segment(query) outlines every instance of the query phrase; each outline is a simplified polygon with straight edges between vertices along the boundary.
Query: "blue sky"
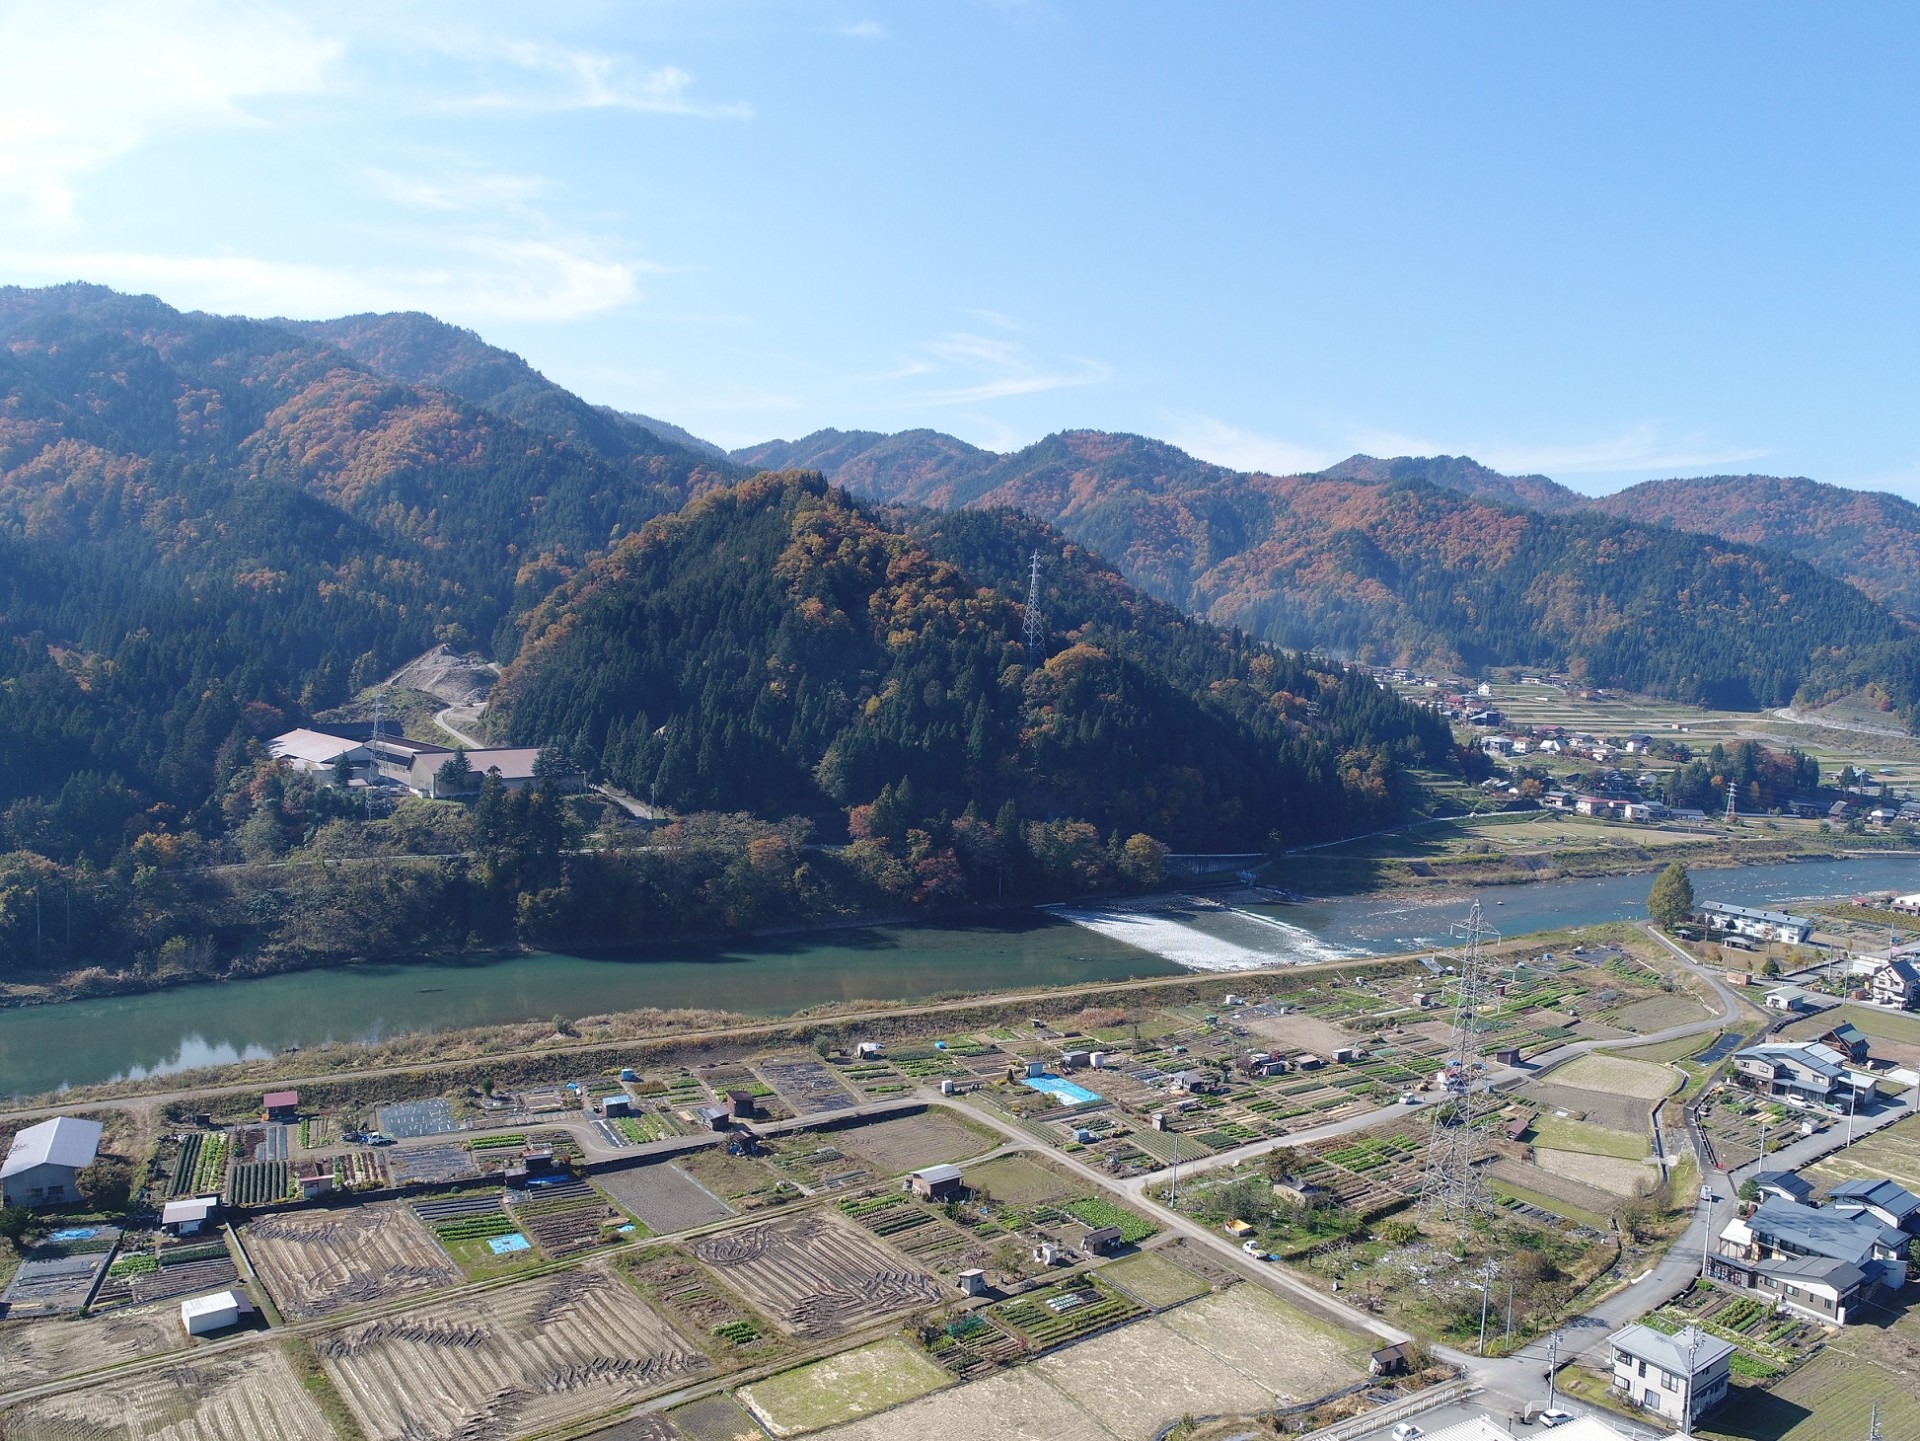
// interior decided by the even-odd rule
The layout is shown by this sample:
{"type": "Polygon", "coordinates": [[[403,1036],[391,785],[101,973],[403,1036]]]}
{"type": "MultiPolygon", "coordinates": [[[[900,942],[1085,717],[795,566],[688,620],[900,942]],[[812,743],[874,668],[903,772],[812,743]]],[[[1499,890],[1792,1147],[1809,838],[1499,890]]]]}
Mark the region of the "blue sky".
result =
{"type": "Polygon", "coordinates": [[[731,446],[820,428],[932,426],[1001,450],[1077,425],[1142,432],[1243,468],[1314,468],[1350,454],[1461,453],[1601,492],[1646,477],[1749,470],[1920,494],[1920,436],[1915,435],[1920,153],[1910,95],[1920,11],[1902,6],[973,3],[777,3],[465,5],[8,4],[0,0],[0,283],[90,279],[212,311],[313,316],[413,307],[474,328],[589,398],[665,417],[731,446]]]}

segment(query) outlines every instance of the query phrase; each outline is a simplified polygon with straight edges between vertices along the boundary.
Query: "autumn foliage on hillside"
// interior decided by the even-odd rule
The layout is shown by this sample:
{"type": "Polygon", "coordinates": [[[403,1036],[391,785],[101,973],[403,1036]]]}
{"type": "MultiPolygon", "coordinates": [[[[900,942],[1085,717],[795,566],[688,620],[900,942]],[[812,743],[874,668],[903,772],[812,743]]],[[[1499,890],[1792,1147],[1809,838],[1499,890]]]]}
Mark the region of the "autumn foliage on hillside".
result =
{"type": "Polygon", "coordinates": [[[1012,840],[1066,874],[1137,835],[1182,849],[1238,849],[1345,834],[1395,818],[1406,801],[1408,765],[1446,763],[1452,751],[1446,728],[1361,680],[1192,621],[1140,595],[1081,549],[1020,516],[870,511],[812,475],[779,474],[713,493],[641,529],[537,607],[494,701],[516,739],[558,739],[600,760],[622,786],[678,808],[843,818],[853,840],[924,869],[923,887],[978,889],[1012,840]],[[1047,654],[1025,654],[1017,586],[1032,548],[1043,550],[1047,654]]]}

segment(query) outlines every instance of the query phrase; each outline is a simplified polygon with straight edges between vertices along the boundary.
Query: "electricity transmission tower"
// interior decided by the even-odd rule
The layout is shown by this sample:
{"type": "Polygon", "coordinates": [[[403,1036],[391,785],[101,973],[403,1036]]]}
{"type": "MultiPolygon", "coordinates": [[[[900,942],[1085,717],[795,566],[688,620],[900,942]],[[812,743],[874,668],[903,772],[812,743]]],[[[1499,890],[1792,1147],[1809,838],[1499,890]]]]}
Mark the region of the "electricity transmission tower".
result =
{"type": "Polygon", "coordinates": [[[1041,553],[1036,549],[1031,555],[1029,583],[1025,603],[1025,648],[1029,663],[1033,663],[1042,653],[1044,642],[1044,623],[1039,601],[1041,553]]]}
{"type": "Polygon", "coordinates": [[[1492,1110],[1488,1087],[1489,1067],[1481,1052],[1481,1014],[1486,979],[1483,946],[1500,935],[1485,923],[1477,899],[1464,922],[1456,923],[1451,930],[1458,943],[1452,954],[1456,964],[1454,1017],[1450,1047],[1439,1079],[1443,1098],[1432,1110],[1421,1208],[1430,1218],[1465,1225],[1492,1215],[1493,1201],[1488,1184],[1476,1165],[1484,1149],[1486,1126],[1492,1110]]]}
{"type": "Polygon", "coordinates": [[[1730,776],[1727,785],[1727,802],[1725,820],[1727,825],[1734,825],[1738,823],[1737,794],[1737,786],[1730,776]]]}

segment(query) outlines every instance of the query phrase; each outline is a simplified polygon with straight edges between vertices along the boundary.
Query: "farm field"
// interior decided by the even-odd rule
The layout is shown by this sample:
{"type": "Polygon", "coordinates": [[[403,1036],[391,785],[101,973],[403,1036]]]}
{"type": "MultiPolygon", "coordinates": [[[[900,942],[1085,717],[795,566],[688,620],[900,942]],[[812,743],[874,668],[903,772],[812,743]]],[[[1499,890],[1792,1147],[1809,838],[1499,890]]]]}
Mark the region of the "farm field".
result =
{"type": "Polygon", "coordinates": [[[605,1266],[587,1266],[341,1329],[315,1345],[323,1363],[370,1441],[419,1441],[548,1429],[637,1400],[705,1371],[711,1365],[605,1266]]]}
{"type": "Polygon", "coordinates": [[[993,1142],[980,1136],[959,1121],[935,1110],[920,1114],[887,1119],[842,1131],[831,1138],[847,1151],[870,1160],[884,1175],[896,1175],[940,1163],[958,1161],[992,1147],[993,1142]]]}
{"type": "Polygon", "coordinates": [[[738,1396],[763,1422],[774,1436],[784,1436],[878,1414],[952,1383],[953,1377],[904,1338],[891,1337],[740,1388],[738,1396]]]}
{"type": "Polygon", "coordinates": [[[702,1398],[673,1409],[664,1418],[675,1428],[667,1437],[684,1437],[686,1441],[764,1441],[765,1433],[751,1415],[729,1396],[723,1393],[702,1398]]]}
{"type": "Polygon", "coordinates": [[[1207,1281],[1155,1252],[1143,1251],[1102,1268],[1099,1273],[1102,1279],[1117,1286],[1147,1306],[1157,1309],[1178,1304],[1204,1294],[1211,1288],[1207,1281]]]}
{"type": "Polygon", "coordinates": [[[831,1337],[859,1325],[939,1302],[947,1293],[929,1276],[856,1226],[824,1211],[814,1211],[708,1236],[691,1244],[690,1252],[761,1312],[792,1334],[810,1339],[831,1337]]]}
{"type": "Polygon", "coordinates": [[[1358,1380],[1363,1374],[1372,1345],[1364,1338],[1317,1321],[1262,1286],[1244,1282],[1167,1313],[1159,1321],[1200,1344],[1289,1401],[1303,1401],[1358,1380]]]}
{"type": "Polygon", "coordinates": [[[1845,1180],[1863,1176],[1886,1177],[1920,1194],[1920,1118],[1911,1118],[1861,1139],[1849,1149],[1838,1151],[1807,1169],[1804,1174],[1825,1190],[1845,1180]]]}
{"type": "Polygon", "coordinates": [[[731,1156],[717,1146],[679,1155],[672,1164],[720,1199],[731,1201],[771,1186],[777,1178],[772,1170],[765,1162],[749,1157],[731,1156]]]}
{"type": "Polygon", "coordinates": [[[183,1347],[185,1340],[176,1306],[158,1306],[117,1310],[104,1317],[13,1322],[0,1325],[0,1355],[6,1358],[0,1385],[12,1390],[183,1347]]]}
{"type": "Polygon", "coordinates": [[[1651,1143],[1649,1133],[1636,1134],[1604,1126],[1543,1113],[1535,1118],[1532,1129],[1536,1147],[1637,1161],[1645,1158],[1650,1153],[1651,1143]]]}
{"type": "MultiPolygon", "coordinates": [[[[1590,1053],[1552,1071],[1552,1082],[1558,1085],[1633,1096],[1651,1100],[1664,1096],[1676,1086],[1678,1078],[1662,1066],[1618,1056],[1590,1053]]],[[[1662,998],[1661,1004],[1670,1004],[1672,998],[1662,998]]]]}
{"type": "Polygon", "coordinates": [[[593,1184],[634,1215],[655,1235],[671,1234],[727,1219],[737,1212],[671,1162],[661,1162],[623,1170],[600,1173],[593,1178],[593,1184]]]}
{"type": "Polygon", "coordinates": [[[1065,1198],[1074,1194],[1078,1188],[1075,1184],[1039,1163],[1024,1156],[1013,1155],[998,1158],[966,1170],[966,1182],[977,1191],[984,1190],[1001,1204],[1025,1207],[1065,1198]]]}
{"type": "Polygon", "coordinates": [[[895,1441],[904,1436],[938,1437],[942,1441],[1115,1441],[1113,1435],[1033,1367],[1020,1367],[922,1398],[885,1415],[840,1426],[824,1434],[833,1441],[895,1441]]]}
{"type": "Polygon", "coordinates": [[[1637,1160],[1630,1160],[1615,1156],[1538,1147],[1534,1151],[1534,1167],[1548,1175],[1567,1178],[1619,1197],[1633,1197],[1658,1180],[1658,1168],[1637,1160]]]}
{"type": "Polygon", "coordinates": [[[391,1298],[431,1291],[458,1284],[463,1277],[408,1208],[397,1202],[333,1211],[292,1212],[258,1217],[241,1228],[241,1239],[276,1305],[290,1318],[309,1319],[391,1298]]]}
{"type": "Polygon", "coordinates": [[[0,1416],[7,1441],[133,1441],[163,1436],[168,1441],[311,1441],[331,1435],[331,1428],[284,1356],[276,1347],[255,1347],[236,1354],[194,1360],[24,1404],[0,1416]]]}

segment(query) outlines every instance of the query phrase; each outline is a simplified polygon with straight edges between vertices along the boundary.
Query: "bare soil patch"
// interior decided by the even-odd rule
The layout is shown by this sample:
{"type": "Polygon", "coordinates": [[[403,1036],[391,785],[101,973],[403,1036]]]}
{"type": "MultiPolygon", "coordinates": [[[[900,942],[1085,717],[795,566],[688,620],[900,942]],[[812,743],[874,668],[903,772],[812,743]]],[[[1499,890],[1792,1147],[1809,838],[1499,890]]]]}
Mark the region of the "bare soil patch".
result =
{"type": "Polygon", "coordinates": [[[896,1175],[939,1163],[957,1161],[990,1148],[992,1143],[983,1139],[961,1123],[939,1112],[932,1111],[921,1114],[887,1119],[837,1133],[833,1139],[846,1150],[870,1160],[883,1174],[896,1175]]]}
{"type": "Polygon", "coordinates": [[[895,1441],[908,1436],[938,1437],[940,1441],[1112,1441],[1112,1435],[1032,1366],[994,1373],[986,1379],[931,1395],[892,1412],[839,1427],[826,1434],[834,1441],[895,1441]]]}
{"type": "Polygon", "coordinates": [[[1312,1051],[1324,1055],[1333,1049],[1355,1044],[1355,1035],[1328,1021],[1311,1015],[1296,1014],[1284,1016],[1254,1018],[1247,1022],[1247,1029],[1283,1049],[1312,1051]]]}
{"type": "Polygon", "coordinates": [[[1534,1165],[1537,1170],[1548,1175],[1567,1177],[1616,1197],[1631,1197],[1643,1191],[1658,1179],[1658,1169],[1647,1164],[1622,1158],[1572,1151],[1563,1151],[1536,1147],[1534,1153],[1534,1165]]]}
{"type": "Polygon", "coordinates": [[[683,1383],[712,1365],[603,1265],[596,1264],[345,1328],[316,1344],[324,1365],[371,1441],[436,1441],[440,1438],[502,1436],[558,1427],[683,1383]]]}
{"type": "Polygon", "coordinates": [[[656,1163],[629,1169],[601,1173],[593,1177],[593,1183],[658,1235],[671,1234],[720,1221],[736,1214],[735,1210],[672,1163],[656,1163]]]}
{"type": "Polygon", "coordinates": [[[883,1412],[952,1383],[954,1377],[907,1341],[897,1336],[860,1348],[842,1353],[738,1389],[738,1399],[748,1406],[775,1436],[785,1436],[883,1412]]]}
{"type": "Polygon", "coordinates": [[[1625,1133],[1650,1135],[1651,1102],[1643,1098],[1561,1085],[1547,1081],[1528,1083],[1512,1093],[1550,1115],[1557,1111],[1566,1111],[1571,1118],[1625,1133]]]}
{"type": "Polygon", "coordinates": [[[160,1436],[167,1441],[311,1441],[331,1434],[331,1428],[281,1352],[273,1347],[252,1347],[240,1353],[194,1360],[30,1402],[5,1413],[4,1436],[10,1441],[134,1441],[160,1436]]]}
{"type": "Polygon", "coordinates": [[[463,1277],[408,1208],[395,1202],[362,1207],[272,1214],[248,1222],[240,1232],[243,1243],[282,1314],[303,1319],[328,1315],[346,1308],[457,1285],[463,1277]]]}
{"type": "Polygon", "coordinates": [[[1559,1175],[1520,1161],[1501,1159],[1489,1166],[1489,1174],[1553,1200],[1558,1200],[1599,1216],[1608,1215],[1617,1204],[1618,1196],[1571,1176],[1559,1175]]]}
{"type": "Polygon", "coordinates": [[[1589,1054],[1555,1069],[1551,1074],[1554,1085],[1652,1100],[1658,1099],[1677,1087],[1678,1077],[1664,1066],[1609,1055],[1589,1054]]]}
{"type": "Polygon", "coordinates": [[[947,1294],[933,1279],[864,1231],[825,1211],[813,1211],[702,1238],[690,1247],[694,1256],[790,1333],[807,1338],[826,1338],[863,1324],[937,1303],[947,1294]]]}
{"type": "Polygon", "coordinates": [[[5,1357],[4,1375],[0,1380],[3,1389],[16,1389],[183,1347],[186,1342],[176,1306],[154,1306],[113,1312],[104,1317],[47,1319],[0,1325],[0,1355],[5,1357]]]}
{"type": "Polygon", "coordinates": [[[687,1441],[764,1441],[765,1434],[751,1416],[728,1395],[718,1394],[686,1404],[667,1413],[672,1423],[687,1441]]]}

